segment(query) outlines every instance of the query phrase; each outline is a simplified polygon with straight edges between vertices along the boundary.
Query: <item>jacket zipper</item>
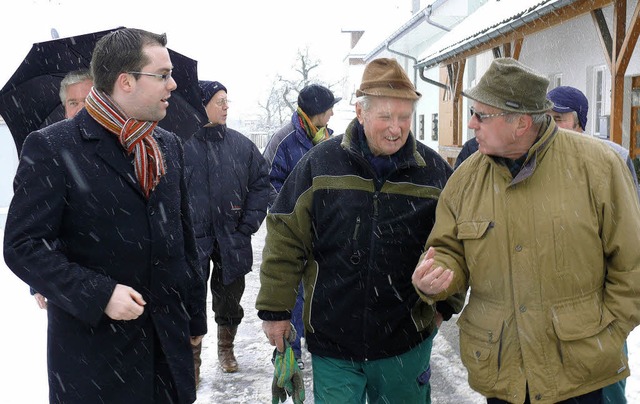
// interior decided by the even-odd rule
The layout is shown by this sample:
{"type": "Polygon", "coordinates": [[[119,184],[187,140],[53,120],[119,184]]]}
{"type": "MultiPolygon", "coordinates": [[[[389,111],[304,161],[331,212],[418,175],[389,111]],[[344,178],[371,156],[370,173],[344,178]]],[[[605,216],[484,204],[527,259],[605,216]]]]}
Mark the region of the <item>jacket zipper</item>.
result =
{"type": "Polygon", "coordinates": [[[357,216],[353,236],[352,235],[353,247],[352,254],[350,258],[350,262],[354,265],[358,265],[360,263],[361,255],[362,255],[359,249],[358,240],[359,231],[361,222],[360,216],[357,216]]]}

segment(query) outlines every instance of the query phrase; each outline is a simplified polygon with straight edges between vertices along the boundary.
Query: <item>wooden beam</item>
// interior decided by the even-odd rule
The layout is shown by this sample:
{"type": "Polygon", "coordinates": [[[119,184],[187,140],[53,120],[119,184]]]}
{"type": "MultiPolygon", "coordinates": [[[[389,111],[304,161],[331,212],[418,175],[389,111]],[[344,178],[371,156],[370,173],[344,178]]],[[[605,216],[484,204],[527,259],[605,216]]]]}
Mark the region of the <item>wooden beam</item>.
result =
{"type": "Polygon", "coordinates": [[[622,53],[622,48],[626,31],[626,0],[616,0],[613,5],[613,24],[612,63],[611,78],[612,82],[611,87],[611,102],[610,129],[609,138],[614,142],[618,144],[622,144],[622,126],[624,102],[624,75],[625,71],[617,69],[618,63],[618,58],[622,53]]]}
{"type": "Polygon", "coordinates": [[[512,50],[511,43],[512,42],[507,42],[503,44],[503,48],[504,52],[503,52],[505,57],[512,57],[512,53],[511,48],[512,50]]]}
{"type": "Polygon", "coordinates": [[[626,31],[626,0],[614,2],[613,7],[614,14],[613,15],[613,35],[612,60],[617,61],[618,55],[620,54],[624,40],[626,31]]]}
{"type": "Polygon", "coordinates": [[[617,71],[621,71],[626,72],[627,67],[636,46],[640,33],[640,1],[636,5],[635,10],[630,21],[630,26],[623,41],[620,52],[615,62],[617,71]]]}
{"type": "Polygon", "coordinates": [[[522,39],[529,35],[542,31],[596,9],[602,8],[614,2],[613,0],[579,0],[544,16],[540,19],[531,22],[514,30],[505,33],[499,37],[491,39],[486,42],[475,47],[457,54],[446,60],[439,62],[442,64],[448,64],[453,62],[462,61],[470,57],[491,49],[504,43],[522,39]]]}
{"type": "Polygon", "coordinates": [[[520,55],[522,48],[523,42],[523,38],[519,38],[514,40],[514,46],[513,55],[512,57],[517,60],[519,60],[520,55]]]}
{"type": "MultiPolygon", "coordinates": [[[[630,145],[629,149],[630,153],[630,157],[633,159],[640,156],[640,147],[638,147],[640,144],[639,140],[640,130],[640,104],[634,106],[632,102],[631,108],[630,131],[630,145]]],[[[640,92],[640,76],[632,77],[631,83],[631,87],[632,93],[636,91],[640,92]]]]}
{"type": "Polygon", "coordinates": [[[462,145],[462,124],[463,120],[462,99],[462,93],[464,72],[466,60],[464,60],[454,64],[454,70],[455,76],[452,78],[455,80],[452,102],[453,100],[453,120],[454,124],[453,129],[453,145],[462,145]]]}
{"type": "Polygon", "coordinates": [[[613,42],[606,20],[602,11],[602,9],[591,10],[591,15],[602,46],[606,61],[609,67],[609,70],[612,71],[612,42],[613,42]]]}

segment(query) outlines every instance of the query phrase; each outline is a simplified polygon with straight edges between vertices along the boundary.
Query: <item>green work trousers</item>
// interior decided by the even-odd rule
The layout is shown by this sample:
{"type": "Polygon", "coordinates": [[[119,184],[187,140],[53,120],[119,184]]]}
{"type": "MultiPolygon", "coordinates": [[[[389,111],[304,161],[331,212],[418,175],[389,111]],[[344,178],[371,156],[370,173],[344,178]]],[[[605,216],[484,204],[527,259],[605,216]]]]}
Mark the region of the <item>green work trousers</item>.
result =
{"type": "Polygon", "coordinates": [[[315,404],[363,404],[367,402],[371,404],[398,403],[431,404],[429,379],[430,371],[430,361],[433,339],[437,333],[437,329],[430,337],[411,350],[400,355],[376,360],[360,361],[355,361],[312,355],[314,392],[315,404]]]}

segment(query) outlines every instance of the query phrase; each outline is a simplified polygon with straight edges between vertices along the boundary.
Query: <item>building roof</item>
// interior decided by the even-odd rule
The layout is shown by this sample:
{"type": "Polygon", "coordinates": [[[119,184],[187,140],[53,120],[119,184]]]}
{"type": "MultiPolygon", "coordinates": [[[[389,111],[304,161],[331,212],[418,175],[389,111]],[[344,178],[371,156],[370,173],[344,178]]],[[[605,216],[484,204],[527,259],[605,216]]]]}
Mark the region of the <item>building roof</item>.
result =
{"type": "Polygon", "coordinates": [[[575,0],[490,0],[482,6],[425,50],[420,57],[417,67],[431,68],[453,57],[458,54],[493,40],[524,25],[534,22],[544,16],[577,1],[575,0]]]}
{"type": "Polygon", "coordinates": [[[364,59],[367,61],[376,57],[390,45],[394,43],[394,49],[403,52],[407,53],[418,44],[423,43],[427,44],[439,38],[453,26],[465,18],[461,16],[441,15],[435,15],[437,9],[443,2],[437,1],[414,14],[407,20],[403,21],[402,25],[384,39],[379,41],[374,47],[369,46],[369,50],[364,59]]]}
{"type": "Polygon", "coordinates": [[[389,14],[383,23],[377,22],[373,24],[369,21],[369,27],[362,30],[364,33],[358,42],[350,52],[350,56],[357,55],[361,57],[370,53],[372,48],[373,49],[386,38],[390,35],[392,35],[392,30],[406,21],[407,13],[395,12],[397,13],[389,13],[389,14]]]}

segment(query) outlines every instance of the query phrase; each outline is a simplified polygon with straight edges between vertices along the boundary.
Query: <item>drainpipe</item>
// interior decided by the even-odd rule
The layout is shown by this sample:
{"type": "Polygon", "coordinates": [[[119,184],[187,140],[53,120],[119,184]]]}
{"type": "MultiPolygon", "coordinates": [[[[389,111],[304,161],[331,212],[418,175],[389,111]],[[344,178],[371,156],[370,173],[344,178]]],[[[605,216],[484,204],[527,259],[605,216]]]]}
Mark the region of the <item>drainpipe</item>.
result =
{"type": "MultiPolygon", "coordinates": [[[[429,5],[423,12],[424,19],[428,24],[445,31],[449,31],[452,29],[437,23],[431,19],[432,9],[432,5],[429,5]]],[[[411,55],[394,50],[390,48],[390,41],[385,41],[385,47],[388,52],[407,58],[414,62],[414,66],[419,64],[417,59],[411,55]]],[[[428,78],[424,74],[424,67],[421,67],[419,73],[421,79],[426,82],[445,89],[449,88],[446,85],[428,78]]],[[[417,84],[418,70],[414,67],[413,72],[413,82],[417,90],[417,84]]],[[[413,118],[413,125],[414,131],[417,131],[417,116],[414,111],[413,118]]]]}
{"type": "MultiPolygon", "coordinates": [[[[441,29],[448,32],[452,29],[445,26],[437,23],[431,19],[432,9],[432,5],[430,5],[424,10],[425,21],[429,24],[433,26],[441,29]]],[[[447,90],[448,86],[444,84],[426,77],[425,72],[425,67],[421,65],[419,72],[420,78],[424,81],[428,83],[447,90]]]]}
{"type": "MultiPolygon", "coordinates": [[[[415,66],[418,62],[416,58],[411,55],[407,54],[391,49],[388,40],[385,44],[385,47],[388,52],[407,58],[413,61],[415,66]]],[[[413,115],[413,121],[414,135],[417,141],[417,117],[415,111],[413,115]]],[[[413,82],[417,90],[417,69],[413,68],[413,82]]]]}
{"type": "Polygon", "coordinates": [[[436,27],[448,32],[451,30],[450,28],[435,22],[435,21],[431,20],[432,9],[432,5],[430,5],[425,9],[424,16],[425,14],[425,19],[427,22],[429,24],[436,27]]]}

